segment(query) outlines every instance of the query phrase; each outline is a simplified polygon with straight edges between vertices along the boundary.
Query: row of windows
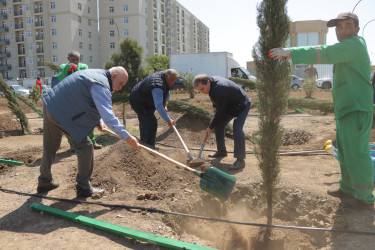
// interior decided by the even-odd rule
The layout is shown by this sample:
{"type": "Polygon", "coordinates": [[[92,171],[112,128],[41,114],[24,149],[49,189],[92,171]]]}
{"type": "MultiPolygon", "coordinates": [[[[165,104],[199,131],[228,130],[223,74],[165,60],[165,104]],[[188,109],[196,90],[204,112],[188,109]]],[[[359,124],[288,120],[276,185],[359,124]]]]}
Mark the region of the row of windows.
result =
{"type": "MultiPolygon", "coordinates": [[[[128,5],[123,5],[123,10],[124,12],[128,12],[128,5]]],[[[112,6],[110,7],[109,8],[109,13],[114,13],[114,7],[112,6]]]]}
{"type": "MultiPolygon", "coordinates": [[[[52,57],[52,61],[55,63],[59,62],[58,61],[58,57],[57,55],[53,55],[52,57]]],[[[80,57],[80,61],[83,62],[84,62],[84,57],[81,53],[80,57]]],[[[91,63],[93,62],[93,58],[91,55],[89,58],[89,62],[91,63]]]]}
{"type": "MultiPolygon", "coordinates": [[[[129,22],[129,21],[128,17],[124,17],[123,19],[123,23],[126,24],[130,23],[129,22]]],[[[109,19],[109,25],[114,25],[115,24],[114,19],[109,19]]]]}

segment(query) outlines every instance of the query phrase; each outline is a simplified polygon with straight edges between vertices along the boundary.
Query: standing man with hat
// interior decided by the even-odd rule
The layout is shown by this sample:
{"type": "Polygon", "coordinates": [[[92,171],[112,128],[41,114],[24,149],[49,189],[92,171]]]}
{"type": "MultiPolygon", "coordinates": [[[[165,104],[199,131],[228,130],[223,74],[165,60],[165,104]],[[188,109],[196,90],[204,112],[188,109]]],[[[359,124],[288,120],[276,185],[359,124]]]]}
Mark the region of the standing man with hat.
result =
{"type": "Polygon", "coordinates": [[[333,88],[332,92],[337,131],[336,134],[336,142],[341,171],[340,188],[336,190],[332,190],[326,191],[329,195],[343,199],[343,204],[349,207],[360,208],[373,208],[373,204],[375,199],[373,193],[374,188],[373,169],[372,161],[369,152],[369,143],[373,117],[373,93],[370,78],[370,61],[365,40],[358,36],[359,29],[359,20],[356,14],[348,12],[338,14],[337,18],[330,20],[327,24],[328,27],[336,27],[336,35],[339,42],[333,45],[321,45],[304,47],[288,48],[275,48],[270,50],[269,56],[275,60],[283,58],[291,57],[294,64],[306,63],[311,64],[334,64],[333,88]]]}

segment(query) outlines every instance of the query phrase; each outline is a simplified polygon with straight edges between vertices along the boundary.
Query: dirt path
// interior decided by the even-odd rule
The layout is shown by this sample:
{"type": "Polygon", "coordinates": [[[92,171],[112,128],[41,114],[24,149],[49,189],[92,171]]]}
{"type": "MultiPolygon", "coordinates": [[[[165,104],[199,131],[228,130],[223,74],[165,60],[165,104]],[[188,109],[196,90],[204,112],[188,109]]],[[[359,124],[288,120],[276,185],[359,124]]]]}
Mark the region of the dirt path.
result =
{"type": "MultiPolygon", "coordinates": [[[[251,226],[243,226],[154,213],[128,211],[124,209],[112,209],[100,206],[61,202],[0,192],[0,227],[1,249],[164,249],[153,245],[143,243],[32,211],[29,207],[32,203],[39,203],[122,226],[170,238],[220,249],[262,249],[258,235],[263,228],[251,226]]],[[[247,141],[246,168],[240,171],[228,171],[227,167],[234,162],[233,153],[222,159],[210,161],[202,166],[200,170],[213,166],[235,176],[237,183],[228,201],[223,202],[202,191],[199,186],[199,178],[145,152],[136,151],[114,138],[96,131],[99,142],[105,145],[103,149],[95,151],[95,166],[92,184],[105,188],[107,193],[99,201],[105,203],[121,204],[161,209],[171,211],[252,223],[266,223],[264,212],[264,202],[261,195],[262,179],[253,151],[254,145],[247,141]]],[[[326,195],[327,189],[338,187],[339,169],[337,160],[328,155],[312,156],[280,156],[281,170],[279,197],[275,207],[273,224],[281,225],[374,231],[374,211],[355,211],[343,208],[338,200],[326,195]]],[[[0,165],[0,184],[2,188],[35,194],[42,150],[42,119],[34,112],[26,108],[33,134],[16,137],[19,126],[7,109],[4,98],[0,98],[0,157],[25,162],[23,166],[0,165]]],[[[327,232],[274,229],[272,236],[273,249],[373,249],[374,236],[327,232]]],[[[286,135],[282,151],[322,149],[325,140],[335,138],[335,123],[332,115],[307,115],[296,113],[291,110],[283,119],[286,135]]],[[[71,199],[75,199],[76,156],[67,151],[69,146],[64,137],[53,168],[53,174],[60,187],[47,194],[51,196],[71,199]]],[[[197,155],[202,141],[203,132],[207,125],[200,121],[189,119],[180,114],[172,113],[172,117],[177,120],[177,128],[193,155],[197,155]]],[[[188,159],[176,135],[169,130],[163,121],[159,121],[157,144],[159,151],[178,161],[188,165],[188,159]]],[[[257,130],[257,115],[252,109],[245,125],[245,132],[253,135],[257,130]]],[[[127,109],[127,126],[130,131],[136,131],[138,122],[133,112],[127,109]]],[[[216,148],[213,135],[209,140],[202,155],[204,159],[216,148]]],[[[207,96],[199,95],[191,102],[206,108],[210,107],[207,96]]],[[[330,92],[319,92],[319,99],[330,100],[330,92]]],[[[227,137],[227,149],[233,151],[233,141],[227,137]]],[[[186,95],[174,94],[171,99],[187,99],[186,95]]],[[[121,116],[122,105],[115,107],[116,114],[121,116]]],[[[292,96],[303,96],[303,92],[293,92],[292,96]]],[[[250,92],[250,96],[255,99],[255,93],[250,92]]]]}

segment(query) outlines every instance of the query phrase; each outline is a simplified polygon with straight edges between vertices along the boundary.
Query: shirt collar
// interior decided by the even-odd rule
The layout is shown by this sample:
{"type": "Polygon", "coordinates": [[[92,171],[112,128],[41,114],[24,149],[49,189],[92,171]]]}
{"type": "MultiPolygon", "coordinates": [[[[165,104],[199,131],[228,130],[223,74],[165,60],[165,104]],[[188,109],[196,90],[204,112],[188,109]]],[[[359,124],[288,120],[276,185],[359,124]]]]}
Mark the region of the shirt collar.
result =
{"type": "Polygon", "coordinates": [[[110,88],[111,93],[113,90],[112,86],[112,82],[111,75],[109,70],[106,70],[105,72],[108,79],[109,84],[110,88]]]}

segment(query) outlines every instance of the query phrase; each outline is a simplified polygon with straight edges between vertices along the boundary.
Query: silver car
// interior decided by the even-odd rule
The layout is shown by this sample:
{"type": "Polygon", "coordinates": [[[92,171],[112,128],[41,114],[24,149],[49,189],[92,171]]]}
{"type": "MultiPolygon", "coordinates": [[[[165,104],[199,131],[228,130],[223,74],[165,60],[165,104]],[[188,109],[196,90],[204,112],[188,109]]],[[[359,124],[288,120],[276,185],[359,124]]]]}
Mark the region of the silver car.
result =
{"type": "Polygon", "coordinates": [[[18,94],[20,94],[24,96],[28,97],[30,93],[28,89],[24,88],[23,86],[17,85],[10,85],[11,88],[18,94]]]}
{"type": "Polygon", "coordinates": [[[304,79],[294,75],[292,75],[291,84],[291,88],[295,91],[297,91],[304,83],[304,79]]]}

